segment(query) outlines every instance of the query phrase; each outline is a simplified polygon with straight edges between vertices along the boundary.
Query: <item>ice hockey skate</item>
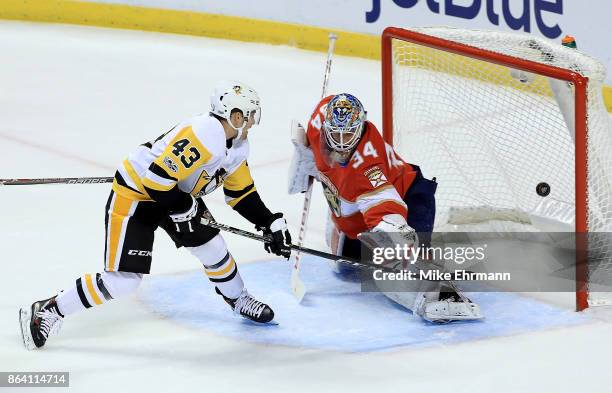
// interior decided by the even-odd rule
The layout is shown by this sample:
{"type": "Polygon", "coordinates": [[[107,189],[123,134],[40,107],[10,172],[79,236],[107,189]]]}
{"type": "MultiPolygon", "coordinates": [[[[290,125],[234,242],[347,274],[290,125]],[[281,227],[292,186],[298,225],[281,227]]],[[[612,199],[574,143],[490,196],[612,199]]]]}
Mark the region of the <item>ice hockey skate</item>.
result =
{"type": "Polygon", "coordinates": [[[443,287],[438,294],[432,293],[420,293],[417,297],[414,308],[415,313],[430,322],[439,323],[448,323],[454,321],[479,320],[484,318],[480,311],[480,307],[466,297],[461,295],[451,288],[443,287]],[[437,295],[437,299],[431,297],[437,295]]]}
{"type": "Polygon", "coordinates": [[[24,344],[28,350],[39,348],[44,346],[49,336],[58,333],[62,325],[64,316],[60,313],[54,297],[36,302],[29,307],[21,308],[19,314],[21,331],[24,344]]]}
{"type": "Polygon", "coordinates": [[[222,294],[216,286],[215,288],[216,292],[224,298],[224,299],[230,306],[236,314],[254,322],[261,323],[270,323],[274,317],[274,312],[268,305],[256,299],[248,293],[245,288],[237,299],[230,299],[222,294]]]}

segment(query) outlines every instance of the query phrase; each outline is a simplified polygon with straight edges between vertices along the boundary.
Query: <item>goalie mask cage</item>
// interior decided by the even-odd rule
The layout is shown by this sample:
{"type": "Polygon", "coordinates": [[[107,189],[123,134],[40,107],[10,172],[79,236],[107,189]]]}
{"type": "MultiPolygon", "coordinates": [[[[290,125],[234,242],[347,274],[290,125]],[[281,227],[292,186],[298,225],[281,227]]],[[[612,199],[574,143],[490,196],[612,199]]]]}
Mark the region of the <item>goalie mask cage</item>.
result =
{"type": "Polygon", "coordinates": [[[612,231],[612,140],[610,122],[601,94],[605,70],[600,63],[576,50],[523,34],[435,27],[409,30],[388,27],[382,35],[383,128],[385,140],[393,145],[404,159],[421,167],[425,175],[438,179],[436,230],[445,230],[445,224],[466,222],[511,221],[536,226],[536,222],[543,223],[542,231],[575,231],[577,240],[576,283],[576,309],[581,310],[593,305],[612,304],[612,293],[590,291],[591,282],[596,274],[607,282],[612,278],[612,251],[608,242],[587,241],[591,233],[612,231]],[[588,258],[594,251],[603,258],[596,271],[589,267],[588,258]]]}

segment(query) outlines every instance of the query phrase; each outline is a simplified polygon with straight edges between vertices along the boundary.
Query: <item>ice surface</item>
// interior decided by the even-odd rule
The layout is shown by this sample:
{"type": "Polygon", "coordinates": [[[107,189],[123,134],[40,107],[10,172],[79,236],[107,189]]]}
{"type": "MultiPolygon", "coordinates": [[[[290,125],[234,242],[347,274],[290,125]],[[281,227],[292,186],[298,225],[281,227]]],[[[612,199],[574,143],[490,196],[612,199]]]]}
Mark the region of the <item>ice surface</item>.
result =
{"type": "Polygon", "coordinates": [[[361,293],[358,274],[341,276],[332,272],[325,261],[312,257],[303,257],[301,278],[308,284],[309,292],[298,308],[287,284],[291,275],[286,262],[281,260],[257,262],[241,267],[241,274],[252,294],[274,307],[276,326],[255,325],[246,321],[242,322],[229,315],[227,305],[221,303],[202,273],[186,273],[175,275],[159,275],[150,278],[140,291],[140,297],[153,311],[184,325],[215,332],[220,335],[259,343],[354,352],[378,351],[406,347],[429,347],[566,326],[591,322],[588,316],[548,305],[542,302],[511,293],[469,293],[470,298],[479,304],[487,320],[439,325],[425,322],[403,307],[395,304],[379,293],[361,293]],[[529,318],[516,318],[522,315],[529,318]]]}
{"type": "MultiPolygon", "coordinates": [[[[320,272],[312,276],[307,265],[304,278],[310,290],[304,307],[291,303],[288,290],[289,265],[281,261],[250,263],[271,260],[258,243],[231,236],[225,237],[253,292],[278,308],[281,335],[274,337],[272,329],[261,330],[221,312],[227,306],[212,294],[197,263],[186,251],[177,252],[165,234],[157,235],[152,272],[137,295],[67,318],[62,331],[43,351],[26,352],[18,336],[17,307],[49,296],[70,285],[81,275],[102,270],[103,236],[103,212],[109,185],[4,187],[0,191],[2,271],[0,281],[0,371],[71,371],[71,391],[88,393],[116,391],[169,392],[202,391],[223,392],[435,392],[443,389],[455,392],[608,392],[612,338],[609,314],[593,313],[581,316],[525,299],[523,304],[544,307],[549,318],[540,319],[529,312],[511,317],[514,322],[490,324],[510,318],[498,305],[505,299],[483,300],[488,318],[482,323],[437,328],[416,321],[378,295],[357,295],[347,282],[333,287],[330,274],[319,261],[320,272]],[[324,319],[331,314],[336,318],[347,314],[351,306],[370,312],[359,332],[344,329],[352,320],[341,320],[338,325],[324,319]],[[345,347],[351,337],[379,337],[390,335],[392,349],[355,353],[359,350],[384,348],[384,342],[366,348],[360,339],[345,347]],[[298,325],[292,314],[304,321],[303,344],[285,331],[298,325]],[[203,286],[200,308],[192,309],[197,296],[196,285],[203,286]],[[151,288],[163,288],[157,295],[166,299],[152,299],[151,288]],[[172,316],[161,308],[176,303],[172,316]],[[260,332],[267,338],[248,342],[260,332]],[[172,288],[173,281],[192,285],[172,288]],[[416,334],[409,337],[407,326],[416,334]]],[[[319,98],[325,55],[289,48],[210,39],[71,26],[0,22],[0,132],[2,177],[110,176],[130,149],[162,133],[183,118],[207,110],[209,89],[220,78],[240,79],[258,89],[264,105],[261,126],[250,134],[253,149],[250,164],[259,192],[273,211],[284,211],[294,234],[299,224],[302,196],[286,196],[286,175],[291,149],[288,130],[292,118],[304,120],[319,98]]],[[[362,98],[371,120],[381,123],[379,62],[335,57],[329,91],[349,91],[362,98]]],[[[315,189],[307,246],[323,249],[325,204],[319,187],[315,189]]],[[[232,225],[253,229],[223,203],[223,196],[218,194],[206,199],[216,217],[232,225]]]]}

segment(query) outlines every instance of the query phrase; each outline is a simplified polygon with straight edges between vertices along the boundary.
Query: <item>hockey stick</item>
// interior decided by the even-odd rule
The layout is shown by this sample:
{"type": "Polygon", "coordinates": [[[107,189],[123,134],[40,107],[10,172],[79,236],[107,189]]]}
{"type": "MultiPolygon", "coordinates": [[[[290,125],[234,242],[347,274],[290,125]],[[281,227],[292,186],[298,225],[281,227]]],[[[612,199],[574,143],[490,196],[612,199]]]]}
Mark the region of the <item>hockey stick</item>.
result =
{"type": "MultiPolygon", "coordinates": [[[[314,182],[313,178],[309,177],[307,189],[305,193],[300,228],[297,245],[299,248],[303,245],[305,238],[308,218],[314,182]]],[[[298,251],[295,256],[291,277],[291,289],[298,302],[301,302],[306,292],[306,288],[300,277],[300,269],[301,253],[298,251]]],[[[324,75],[321,99],[325,97],[327,89],[332,62],[332,57],[337,37],[334,33],[330,33],[326,65],[324,75]]]]}
{"type": "Polygon", "coordinates": [[[43,178],[21,179],[0,179],[0,186],[19,185],[31,185],[54,184],[92,184],[109,183],[113,182],[114,177],[74,177],[70,178],[43,178]]]}
{"type": "MultiPolygon", "coordinates": [[[[403,270],[368,262],[353,258],[340,256],[322,251],[309,248],[294,244],[289,244],[288,247],[292,250],[303,253],[316,256],[321,258],[335,261],[358,268],[364,268],[374,270],[380,270],[385,272],[396,273],[403,272],[403,270]]],[[[273,238],[269,235],[262,235],[219,223],[211,219],[203,217],[201,219],[201,223],[206,226],[262,242],[271,242],[273,238]]],[[[441,280],[427,279],[423,278],[424,281],[443,282],[449,282],[445,280],[441,280]]]]}
{"type": "MultiPolygon", "coordinates": [[[[202,218],[200,222],[204,225],[241,236],[262,242],[272,242],[272,237],[269,235],[262,235],[250,232],[224,224],[219,223],[213,220],[206,218],[202,218]]],[[[337,261],[340,260],[360,267],[369,266],[367,263],[364,263],[356,259],[346,258],[322,251],[312,249],[294,244],[287,245],[291,250],[317,256],[323,258],[337,261]]],[[[378,267],[378,265],[371,264],[374,266],[378,267]]]]}

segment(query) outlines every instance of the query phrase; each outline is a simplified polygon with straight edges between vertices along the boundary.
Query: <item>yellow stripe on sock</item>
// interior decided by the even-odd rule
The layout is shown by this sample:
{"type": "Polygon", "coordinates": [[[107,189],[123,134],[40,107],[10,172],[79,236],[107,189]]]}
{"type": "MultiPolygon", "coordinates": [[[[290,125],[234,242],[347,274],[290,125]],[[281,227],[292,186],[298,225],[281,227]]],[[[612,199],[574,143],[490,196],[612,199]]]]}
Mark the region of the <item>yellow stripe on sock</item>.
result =
{"type": "Polygon", "coordinates": [[[96,305],[101,305],[102,303],[101,299],[99,297],[95,291],[93,285],[92,278],[90,274],[86,274],[85,277],[86,285],[91,297],[96,305]]]}
{"type": "Polygon", "coordinates": [[[219,271],[216,271],[212,272],[206,271],[206,274],[210,277],[216,277],[225,275],[233,270],[235,263],[233,257],[230,257],[230,262],[227,267],[219,271]]]}

